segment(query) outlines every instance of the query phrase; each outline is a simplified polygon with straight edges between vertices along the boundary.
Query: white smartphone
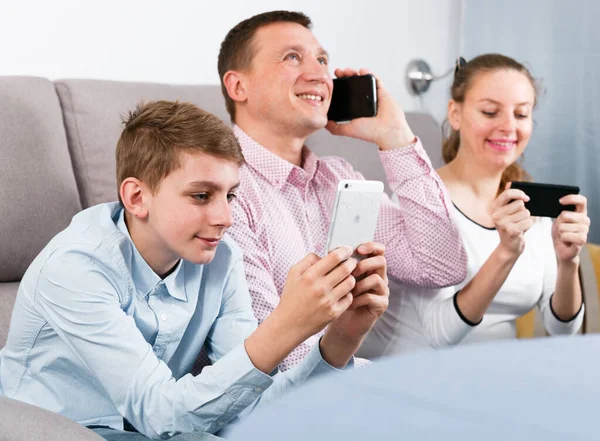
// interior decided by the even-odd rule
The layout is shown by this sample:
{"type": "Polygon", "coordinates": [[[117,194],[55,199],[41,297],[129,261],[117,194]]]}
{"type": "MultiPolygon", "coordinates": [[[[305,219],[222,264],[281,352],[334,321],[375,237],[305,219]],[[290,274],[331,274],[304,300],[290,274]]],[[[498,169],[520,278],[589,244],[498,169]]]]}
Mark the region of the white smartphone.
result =
{"type": "Polygon", "coordinates": [[[325,251],[327,253],[341,246],[348,246],[355,250],[362,244],[373,240],[377,222],[384,186],[381,181],[355,180],[343,180],[338,183],[325,251]]]}

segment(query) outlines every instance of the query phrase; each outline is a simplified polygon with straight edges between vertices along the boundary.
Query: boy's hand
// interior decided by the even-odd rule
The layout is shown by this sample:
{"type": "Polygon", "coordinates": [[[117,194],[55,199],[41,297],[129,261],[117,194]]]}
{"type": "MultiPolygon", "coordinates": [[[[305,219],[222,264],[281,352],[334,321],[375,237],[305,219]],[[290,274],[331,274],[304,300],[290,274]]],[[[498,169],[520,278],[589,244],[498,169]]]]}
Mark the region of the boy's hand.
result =
{"type": "Polygon", "coordinates": [[[309,337],[319,332],[349,308],[353,301],[352,290],[357,282],[352,274],[357,265],[356,259],[350,257],[353,251],[348,247],[336,249],[321,259],[312,252],[291,268],[282,293],[280,302],[277,307],[245,342],[245,348],[250,359],[256,368],[266,373],[270,372],[295,348],[309,337]]]}
{"type": "Polygon", "coordinates": [[[322,259],[311,253],[291,268],[276,311],[280,319],[284,321],[290,329],[294,329],[302,338],[298,344],[307,338],[319,332],[331,322],[339,317],[351,304],[353,300],[351,291],[355,286],[356,281],[352,273],[357,265],[356,259],[351,258],[352,250],[348,247],[342,247],[331,252],[322,259]]]}

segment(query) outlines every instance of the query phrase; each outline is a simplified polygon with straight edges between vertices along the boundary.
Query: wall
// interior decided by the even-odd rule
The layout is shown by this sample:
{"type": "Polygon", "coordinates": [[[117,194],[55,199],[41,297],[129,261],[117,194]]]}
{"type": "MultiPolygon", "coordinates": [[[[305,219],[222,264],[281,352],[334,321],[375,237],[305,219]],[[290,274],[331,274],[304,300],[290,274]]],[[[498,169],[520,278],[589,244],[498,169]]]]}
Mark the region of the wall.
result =
{"type": "Polygon", "coordinates": [[[406,111],[421,110],[431,112],[438,120],[444,117],[449,84],[446,80],[434,84],[422,100],[409,96],[404,80],[405,67],[411,59],[417,57],[427,60],[435,73],[444,72],[457,56],[460,0],[400,0],[357,2],[312,0],[205,1],[201,0],[105,0],[101,2],[85,2],[78,0],[35,1],[31,0],[0,0],[0,75],[37,75],[52,78],[77,77],[194,84],[217,84],[216,60],[220,43],[228,30],[238,22],[256,13],[276,9],[301,10],[313,18],[315,33],[332,57],[332,66],[369,67],[381,77],[390,91],[401,103],[406,111]]]}

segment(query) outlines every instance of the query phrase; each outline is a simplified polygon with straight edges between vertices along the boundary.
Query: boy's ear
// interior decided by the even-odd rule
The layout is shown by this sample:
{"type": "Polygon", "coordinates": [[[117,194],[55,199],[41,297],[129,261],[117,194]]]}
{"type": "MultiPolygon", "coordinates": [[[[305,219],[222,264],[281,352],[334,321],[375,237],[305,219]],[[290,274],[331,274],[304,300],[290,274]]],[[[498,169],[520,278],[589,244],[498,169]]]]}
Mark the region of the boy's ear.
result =
{"type": "Polygon", "coordinates": [[[148,210],[144,199],[144,195],[148,190],[144,183],[136,178],[130,177],[124,180],[121,184],[119,193],[124,207],[127,211],[137,218],[142,219],[148,217],[148,210]]]}
{"type": "Polygon", "coordinates": [[[231,70],[226,72],[223,78],[223,83],[226,89],[229,96],[233,101],[238,102],[243,102],[247,100],[247,85],[246,76],[243,72],[235,71],[231,70]]]}
{"type": "Polygon", "coordinates": [[[450,99],[448,103],[448,121],[453,130],[458,131],[460,130],[461,120],[462,106],[458,103],[451,99],[450,99]]]}

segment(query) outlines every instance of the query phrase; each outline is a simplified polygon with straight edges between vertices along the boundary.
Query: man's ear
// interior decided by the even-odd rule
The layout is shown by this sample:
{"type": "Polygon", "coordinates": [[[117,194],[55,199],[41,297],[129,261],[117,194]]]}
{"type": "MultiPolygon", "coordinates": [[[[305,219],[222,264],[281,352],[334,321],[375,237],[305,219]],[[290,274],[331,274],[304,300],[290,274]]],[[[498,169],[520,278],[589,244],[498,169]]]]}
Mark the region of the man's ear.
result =
{"type": "Polygon", "coordinates": [[[144,199],[149,190],[138,178],[128,177],[121,183],[119,192],[124,208],[136,218],[143,219],[148,216],[148,210],[144,199]]]}
{"type": "Polygon", "coordinates": [[[454,101],[454,100],[450,99],[448,103],[448,121],[453,130],[458,131],[460,130],[462,110],[461,104],[454,101]]]}
{"type": "Polygon", "coordinates": [[[234,71],[227,71],[223,77],[223,83],[226,89],[229,96],[233,101],[238,102],[242,102],[246,101],[247,97],[247,91],[246,76],[242,72],[234,71]]]}

